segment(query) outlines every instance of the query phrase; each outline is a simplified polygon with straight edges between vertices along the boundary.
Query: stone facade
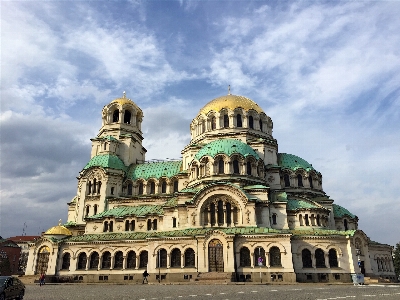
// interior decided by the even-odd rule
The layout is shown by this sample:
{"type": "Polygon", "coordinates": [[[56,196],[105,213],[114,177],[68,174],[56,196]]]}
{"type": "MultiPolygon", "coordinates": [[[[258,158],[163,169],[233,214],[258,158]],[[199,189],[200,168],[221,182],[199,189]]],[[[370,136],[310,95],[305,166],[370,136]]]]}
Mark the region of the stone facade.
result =
{"type": "Polygon", "coordinates": [[[366,275],[394,279],[394,268],[390,257],[392,246],[372,242],[358,227],[358,217],[333,202],[322,189],[322,174],[306,161],[298,156],[278,152],[278,142],[272,136],[273,122],[256,103],[245,97],[228,94],[211,101],[204,106],[190,124],[191,141],[182,151],[182,160],[146,162],[141,129],[143,114],[140,108],[124,95],[104,107],[102,113],[102,126],[97,137],[92,139],[91,159],[79,174],[77,194],[68,205],[68,221],[63,225],[56,226],[45,233],[43,237],[30,245],[30,253],[26,274],[46,273],[57,276],[69,276],[85,282],[111,281],[116,282],[141,282],[144,269],[151,273],[149,281],[178,282],[197,280],[210,280],[272,282],[350,282],[352,273],[362,273],[366,275]]]}

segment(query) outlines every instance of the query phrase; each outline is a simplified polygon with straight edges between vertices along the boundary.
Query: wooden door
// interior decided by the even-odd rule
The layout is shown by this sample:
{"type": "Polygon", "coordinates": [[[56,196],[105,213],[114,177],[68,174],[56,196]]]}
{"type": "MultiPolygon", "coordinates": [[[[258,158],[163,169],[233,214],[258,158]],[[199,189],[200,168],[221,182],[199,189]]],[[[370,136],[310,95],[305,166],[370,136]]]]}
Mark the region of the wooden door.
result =
{"type": "Polygon", "coordinates": [[[224,272],[224,265],[223,250],[223,246],[220,240],[215,239],[211,241],[210,240],[208,253],[209,255],[209,272],[224,272]]]}

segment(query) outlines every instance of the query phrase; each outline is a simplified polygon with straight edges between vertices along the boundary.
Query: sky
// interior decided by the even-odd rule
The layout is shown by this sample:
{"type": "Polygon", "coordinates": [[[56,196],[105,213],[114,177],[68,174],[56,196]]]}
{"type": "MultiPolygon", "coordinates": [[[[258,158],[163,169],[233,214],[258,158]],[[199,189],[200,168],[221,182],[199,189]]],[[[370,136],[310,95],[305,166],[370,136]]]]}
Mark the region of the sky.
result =
{"type": "Polygon", "coordinates": [[[323,189],[335,202],[358,216],[359,226],[372,240],[392,245],[400,241],[400,78],[400,1],[163,1],[1,1],[1,109],[0,113],[1,161],[0,236],[37,235],[67,218],[68,203],[77,193],[77,177],[90,158],[91,138],[96,136],[101,126],[101,111],[103,106],[125,94],[143,109],[143,145],[147,150],[146,159],[180,158],[180,152],[190,140],[189,124],[203,106],[214,98],[227,94],[229,84],[233,94],[246,96],[259,104],[274,123],[273,135],[279,145],[279,152],[300,156],[323,174],[323,189]]]}

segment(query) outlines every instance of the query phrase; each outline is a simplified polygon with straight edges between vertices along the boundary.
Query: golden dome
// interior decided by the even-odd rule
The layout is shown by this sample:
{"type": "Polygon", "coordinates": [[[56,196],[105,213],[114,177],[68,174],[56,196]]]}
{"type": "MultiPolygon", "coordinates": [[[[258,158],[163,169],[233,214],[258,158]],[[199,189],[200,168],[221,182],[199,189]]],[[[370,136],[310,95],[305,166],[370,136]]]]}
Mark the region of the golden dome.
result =
{"type": "Polygon", "coordinates": [[[121,106],[125,104],[132,104],[136,106],[136,104],[130,99],[126,97],[126,93],[124,92],[123,91],[123,96],[120,98],[114,99],[114,100],[110,102],[113,103],[117,103],[121,105],[121,106]]]}
{"type": "Polygon", "coordinates": [[[61,219],[59,223],[57,226],[52,227],[45,232],[44,234],[47,235],[59,235],[72,236],[72,235],[71,231],[67,228],[61,225],[61,219]]]}
{"type": "Polygon", "coordinates": [[[252,100],[247,97],[229,94],[228,95],[222,96],[212,100],[208,103],[201,109],[199,114],[206,114],[211,111],[215,111],[217,112],[224,108],[233,110],[236,108],[241,108],[247,111],[253,109],[259,113],[263,112],[262,108],[252,100]]]}

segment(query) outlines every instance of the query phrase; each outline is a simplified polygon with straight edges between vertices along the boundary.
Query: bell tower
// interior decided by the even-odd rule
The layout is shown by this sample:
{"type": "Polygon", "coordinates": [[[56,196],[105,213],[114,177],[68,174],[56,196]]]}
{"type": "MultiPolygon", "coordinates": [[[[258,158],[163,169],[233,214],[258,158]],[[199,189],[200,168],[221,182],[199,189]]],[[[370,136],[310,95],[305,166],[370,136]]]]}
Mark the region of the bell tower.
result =
{"type": "Polygon", "coordinates": [[[142,145],[143,138],[141,130],[141,125],[143,118],[143,112],[132,100],[127,98],[125,92],[124,92],[122,97],[112,101],[102,109],[102,125],[96,138],[92,139],[92,145],[91,158],[97,155],[105,154],[116,155],[123,161],[126,166],[133,164],[140,163],[145,160],[145,154],[147,150],[142,145]]]}

